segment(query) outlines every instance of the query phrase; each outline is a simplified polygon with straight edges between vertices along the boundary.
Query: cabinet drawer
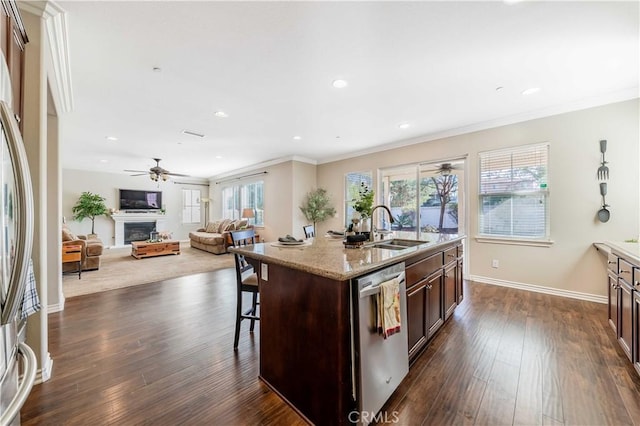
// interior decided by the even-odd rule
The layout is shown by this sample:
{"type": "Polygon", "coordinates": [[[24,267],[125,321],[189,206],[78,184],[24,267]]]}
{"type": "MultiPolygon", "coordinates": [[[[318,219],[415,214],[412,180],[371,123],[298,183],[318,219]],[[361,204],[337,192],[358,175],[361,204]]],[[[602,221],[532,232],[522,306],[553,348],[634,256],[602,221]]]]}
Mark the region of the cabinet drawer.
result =
{"type": "Polygon", "coordinates": [[[443,266],[443,253],[439,252],[415,263],[406,268],[406,282],[407,288],[417,283],[431,274],[435,271],[443,266]]]}
{"type": "MultiPolygon", "coordinates": [[[[636,291],[640,292],[640,267],[634,267],[633,270],[633,286],[636,291]]],[[[639,316],[638,320],[639,322],[639,327],[640,325],[640,311],[638,312],[639,316]]],[[[639,334],[638,336],[640,340],[640,328],[639,330],[639,334]]],[[[639,354],[639,358],[640,356],[640,352],[639,354]]]]}
{"type": "Polygon", "coordinates": [[[457,250],[456,246],[451,248],[444,251],[444,264],[448,264],[451,262],[455,261],[457,258],[457,250]]]}
{"type": "Polygon", "coordinates": [[[633,283],[632,277],[633,269],[633,265],[629,264],[629,263],[622,259],[619,259],[618,276],[624,280],[629,284],[633,283]]]}
{"type": "Polygon", "coordinates": [[[464,253],[464,248],[462,244],[461,244],[457,246],[457,257],[462,257],[464,253]]]}
{"type": "Polygon", "coordinates": [[[618,258],[617,256],[613,254],[609,254],[608,257],[608,261],[607,263],[608,269],[617,274],[618,272],[618,258]]]}

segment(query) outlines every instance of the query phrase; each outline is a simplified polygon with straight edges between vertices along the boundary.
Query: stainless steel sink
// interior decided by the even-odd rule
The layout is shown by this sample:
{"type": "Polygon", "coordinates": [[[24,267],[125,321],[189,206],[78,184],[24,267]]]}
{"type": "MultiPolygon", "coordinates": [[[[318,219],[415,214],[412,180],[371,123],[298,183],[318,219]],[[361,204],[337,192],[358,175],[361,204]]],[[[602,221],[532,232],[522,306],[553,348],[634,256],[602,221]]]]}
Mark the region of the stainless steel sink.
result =
{"type": "Polygon", "coordinates": [[[394,250],[402,250],[407,248],[416,246],[422,244],[426,243],[429,241],[418,240],[396,239],[392,239],[371,243],[370,242],[370,247],[380,248],[394,250]]]}

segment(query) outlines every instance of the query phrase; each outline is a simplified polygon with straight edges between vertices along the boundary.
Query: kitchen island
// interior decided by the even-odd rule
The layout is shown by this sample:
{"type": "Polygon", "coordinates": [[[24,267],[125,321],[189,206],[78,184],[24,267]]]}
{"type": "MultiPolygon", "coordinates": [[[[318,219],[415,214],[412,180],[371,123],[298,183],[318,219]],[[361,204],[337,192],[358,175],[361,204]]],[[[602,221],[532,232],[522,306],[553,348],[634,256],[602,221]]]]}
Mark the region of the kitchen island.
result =
{"type": "MultiPolygon", "coordinates": [[[[282,247],[275,243],[263,243],[229,250],[242,254],[252,261],[258,274],[260,290],[260,378],[308,421],[315,424],[348,424],[358,420],[359,414],[354,412],[357,408],[356,369],[354,365],[354,321],[351,285],[357,278],[392,265],[405,262],[407,266],[407,287],[415,280],[416,288],[437,276],[440,282],[437,315],[445,322],[445,253],[461,253],[463,235],[431,234],[426,242],[414,246],[396,250],[367,246],[356,249],[345,249],[340,240],[317,237],[313,244],[302,246],[282,247]],[[434,273],[426,266],[435,268],[440,272],[434,273]]],[[[409,346],[407,350],[407,358],[413,346],[413,355],[420,353],[414,349],[420,339],[421,349],[428,338],[417,339],[419,329],[428,329],[427,307],[422,308],[413,301],[408,306],[409,346]],[[412,325],[412,318],[420,317],[418,326],[412,325]]],[[[461,300],[461,295],[457,295],[457,286],[453,280],[454,295],[448,299],[461,300]]],[[[453,264],[458,265],[460,259],[454,254],[453,264]]],[[[461,272],[452,274],[454,278],[461,277],[461,272]]]]}

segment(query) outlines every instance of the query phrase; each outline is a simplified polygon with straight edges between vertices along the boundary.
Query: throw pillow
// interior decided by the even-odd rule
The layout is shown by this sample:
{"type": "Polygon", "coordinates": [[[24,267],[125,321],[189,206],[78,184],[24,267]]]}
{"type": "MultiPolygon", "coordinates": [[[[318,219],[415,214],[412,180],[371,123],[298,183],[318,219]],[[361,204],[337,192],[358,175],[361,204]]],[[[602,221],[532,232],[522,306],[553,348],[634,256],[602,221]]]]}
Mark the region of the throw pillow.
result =
{"type": "Polygon", "coordinates": [[[239,230],[244,229],[247,227],[248,223],[248,219],[240,219],[236,224],[236,229],[239,230]]]}
{"type": "Polygon", "coordinates": [[[227,227],[231,221],[230,219],[224,219],[220,225],[219,228],[218,233],[222,233],[225,232],[227,227]]]}
{"type": "Polygon", "coordinates": [[[214,222],[209,222],[206,227],[205,230],[205,232],[212,233],[217,233],[220,226],[221,221],[216,221],[214,222]]]}
{"type": "Polygon", "coordinates": [[[72,241],[77,239],[77,238],[72,232],[67,229],[62,228],[62,241],[72,241]]]}

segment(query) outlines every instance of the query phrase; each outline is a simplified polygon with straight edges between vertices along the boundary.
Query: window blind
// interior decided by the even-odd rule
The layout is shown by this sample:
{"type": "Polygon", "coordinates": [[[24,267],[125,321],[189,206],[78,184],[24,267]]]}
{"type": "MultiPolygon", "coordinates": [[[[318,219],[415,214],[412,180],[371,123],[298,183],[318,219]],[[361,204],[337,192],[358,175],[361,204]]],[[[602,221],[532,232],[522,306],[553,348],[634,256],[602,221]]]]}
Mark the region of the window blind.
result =
{"type": "Polygon", "coordinates": [[[549,150],[548,144],[538,144],[503,150],[479,153],[480,165],[480,177],[479,182],[480,206],[479,231],[481,235],[521,238],[548,238],[548,172],[549,150]]]}

